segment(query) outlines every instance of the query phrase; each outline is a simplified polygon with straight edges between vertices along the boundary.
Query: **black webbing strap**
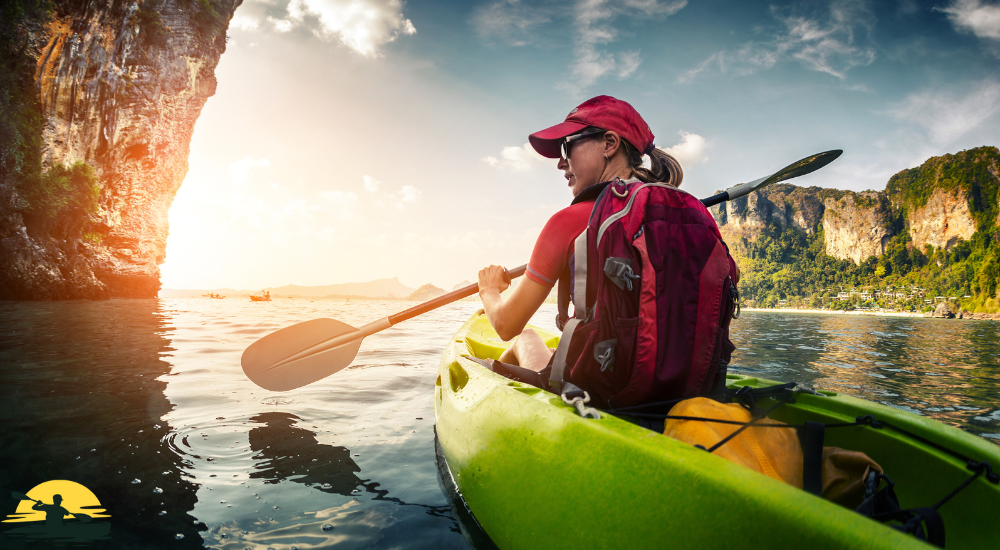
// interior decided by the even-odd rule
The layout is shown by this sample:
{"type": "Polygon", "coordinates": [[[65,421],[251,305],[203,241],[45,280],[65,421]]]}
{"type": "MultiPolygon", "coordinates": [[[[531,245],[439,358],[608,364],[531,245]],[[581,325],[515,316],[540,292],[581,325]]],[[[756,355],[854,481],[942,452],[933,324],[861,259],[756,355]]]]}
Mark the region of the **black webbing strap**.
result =
{"type": "Polygon", "coordinates": [[[909,519],[901,526],[897,526],[889,525],[904,532],[913,534],[918,538],[923,539],[932,544],[941,548],[945,548],[945,528],[943,519],[936,509],[923,507],[906,510],[910,515],[909,519]]]}
{"type": "Polygon", "coordinates": [[[538,372],[515,365],[501,362],[497,360],[487,359],[481,359],[471,356],[462,356],[465,358],[475,362],[498,374],[517,382],[523,382],[548,391],[548,381],[551,367],[549,366],[538,372]]]}
{"type": "Polygon", "coordinates": [[[751,403],[755,400],[770,398],[781,399],[787,401],[791,392],[798,384],[793,382],[773,385],[759,388],[755,388],[748,386],[740,386],[736,389],[726,388],[726,394],[725,399],[730,401],[735,400],[739,401],[743,404],[747,396],[752,397],[751,403]]]}
{"type": "Polygon", "coordinates": [[[902,510],[894,490],[894,482],[888,475],[869,470],[864,481],[865,497],[856,510],[860,514],[885,524],[894,529],[914,536],[942,548],[945,546],[945,526],[937,508],[983,472],[980,468],[971,479],[954,491],[933,507],[924,507],[902,510]],[[885,486],[880,488],[884,480],[885,486]]]}
{"type": "Polygon", "coordinates": [[[768,415],[779,407],[785,403],[779,403],[763,412],[763,413],[746,423],[710,448],[705,450],[710,453],[717,449],[741,433],[748,428],[755,425],[760,426],[768,426],[757,424],[760,421],[766,419],[768,415]]]}
{"type": "MultiPolygon", "coordinates": [[[[981,476],[992,484],[1000,484],[1000,473],[993,470],[990,463],[969,458],[963,454],[883,420],[876,420],[873,415],[858,416],[852,423],[823,423],[807,421],[803,424],[761,424],[757,423],[790,399],[796,384],[791,383],[762,388],[741,387],[737,390],[727,390],[727,398],[739,400],[742,405],[754,413],[754,417],[748,422],[665,414],[647,414],[630,411],[657,405],[672,405],[680,399],[603,411],[611,413],[624,413],[632,417],[663,420],[674,419],[736,425],[741,427],[705,451],[711,452],[717,449],[751,426],[766,428],[795,428],[799,430],[803,456],[803,489],[819,497],[822,493],[822,459],[825,428],[833,428],[866,426],[875,429],[890,428],[952,456],[967,461],[967,468],[975,473],[931,507],[901,509],[894,491],[892,480],[886,475],[871,471],[865,482],[866,490],[865,499],[857,509],[858,513],[880,522],[900,522],[888,525],[944,549],[945,527],[938,509],[981,476]],[[765,411],[761,411],[754,405],[757,398],[778,398],[779,402],[765,411]],[[888,486],[878,489],[882,481],[886,481],[888,486]]],[[[480,359],[472,356],[462,356],[514,380],[519,380],[546,389],[547,369],[539,373],[497,361],[480,359]]]]}
{"type": "Polygon", "coordinates": [[[803,453],[803,490],[820,497],[823,491],[822,476],[823,450],[825,430],[825,424],[816,422],[806,421],[800,437],[800,442],[803,453]]]}

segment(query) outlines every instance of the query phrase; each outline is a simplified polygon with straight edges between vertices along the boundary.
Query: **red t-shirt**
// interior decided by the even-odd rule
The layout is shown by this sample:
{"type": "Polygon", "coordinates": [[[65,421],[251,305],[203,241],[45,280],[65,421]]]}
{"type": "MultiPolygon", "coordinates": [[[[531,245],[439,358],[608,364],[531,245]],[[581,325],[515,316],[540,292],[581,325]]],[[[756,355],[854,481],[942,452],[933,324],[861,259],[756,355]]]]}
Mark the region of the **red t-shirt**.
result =
{"type": "Polygon", "coordinates": [[[559,211],[550,218],[542,230],[533,249],[525,275],[530,279],[549,288],[553,287],[563,273],[569,271],[569,261],[574,251],[574,241],[587,226],[594,204],[594,199],[573,204],[559,211]]]}

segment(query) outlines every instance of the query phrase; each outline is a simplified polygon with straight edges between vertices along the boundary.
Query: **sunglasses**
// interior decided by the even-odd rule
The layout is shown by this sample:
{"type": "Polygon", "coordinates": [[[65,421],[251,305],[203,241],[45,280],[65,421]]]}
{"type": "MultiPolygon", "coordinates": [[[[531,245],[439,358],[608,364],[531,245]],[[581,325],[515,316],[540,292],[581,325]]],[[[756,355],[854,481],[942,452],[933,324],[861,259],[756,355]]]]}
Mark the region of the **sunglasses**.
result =
{"type": "Polygon", "coordinates": [[[560,144],[560,153],[562,158],[568,160],[571,152],[571,146],[574,142],[597,135],[606,133],[606,130],[592,130],[594,131],[571,135],[564,138],[560,144]]]}

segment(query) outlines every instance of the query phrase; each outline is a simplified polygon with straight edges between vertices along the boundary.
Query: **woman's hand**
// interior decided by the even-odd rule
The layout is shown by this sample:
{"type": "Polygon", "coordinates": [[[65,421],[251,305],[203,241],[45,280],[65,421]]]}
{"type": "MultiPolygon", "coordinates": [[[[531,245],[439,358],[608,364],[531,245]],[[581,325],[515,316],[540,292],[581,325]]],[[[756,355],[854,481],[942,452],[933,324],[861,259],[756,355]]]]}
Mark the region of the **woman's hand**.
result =
{"type": "Polygon", "coordinates": [[[495,265],[491,265],[480,270],[478,274],[479,294],[482,296],[486,294],[494,294],[498,295],[510,286],[510,282],[507,276],[506,271],[503,267],[495,265]]]}

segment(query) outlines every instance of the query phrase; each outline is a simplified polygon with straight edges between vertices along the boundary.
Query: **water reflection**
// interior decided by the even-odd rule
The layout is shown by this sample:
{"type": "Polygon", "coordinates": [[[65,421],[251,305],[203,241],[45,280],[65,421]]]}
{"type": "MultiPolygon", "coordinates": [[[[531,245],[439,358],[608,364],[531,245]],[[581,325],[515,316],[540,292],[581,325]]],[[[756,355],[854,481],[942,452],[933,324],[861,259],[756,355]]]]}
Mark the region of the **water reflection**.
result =
{"type": "Polygon", "coordinates": [[[932,417],[1000,443],[1000,398],[997,393],[1000,380],[1000,327],[994,322],[980,321],[779,313],[745,312],[741,319],[733,323],[732,338],[739,348],[734,354],[732,372],[790,381],[801,381],[932,417]]]}
{"type": "MultiPolygon", "coordinates": [[[[195,486],[182,476],[180,460],[160,441],[167,428],[160,418],[173,408],[162,392],[166,384],[158,379],[171,369],[160,357],[170,349],[158,301],[116,301],[102,302],[0,303],[0,426],[0,487],[23,492],[44,481],[59,479],[73,480],[92,490],[110,515],[111,536],[117,547],[200,547],[202,541],[190,511],[195,507],[195,486]]],[[[25,541],[2,537],[0,547],[17,549],[25,541]]],[[[2,516],[13,512],[18,503],[7,498],[2,516]]],[[[1,532],[25,524],[0,524],[1,532]]]]}
{"type": "MultiPolygon", "coordinates": [[[[113,547],[146,549],[195,547],[232,548],[290,547],[467,548],[439,483],[433,443],[433,387],[439,355],[455,330],[479,307],[474,303],[455,304],[366,339],[356,365],[316,384],[279,395],[261,390],[245,379],[238,363],[241,352],[254,339],[285,325],[312,318],[332,317],[357,326],[399,310],[400,302],[277,301],[268,305],[197,299],[193,300],[26,303],[0,303],[0,487],[21,492],[50,479],[71,479],[91,489],[109,511],[113,547]]],[[[1000,438],[1000,354],[1000,325],[991,322],[767,314],[747,312],[733,325],[734,371],[775,379],[799,380],[929,415],[985,437],[1000,438]]],[[[555,307],[546,305],[534,321],[551,327],[555,307]]],[[[19,548],[19,541],[0,536],[0,548],[19,548]]],[[[5,515],[13,512],[17,503],[9,499],[5,515]]]]}
{"type": "Polygon", "coordinates": [[[437,363],[452,330],[475,310],[472,303],[409,322],[405,327],[366,338],[354,366],[315,384],[280,394],[262,390],[247,380],[239,366],[240,353],[255,339],[290,323],[324,316],[359,325],[399,309],[399,302],[279,301],[267,305],[176,300],[169,303],[172,351],[167,359],[173,365],[164,394],[176,407],[163,419],[170,424],[169,449],[181,459],[187,476],[198,486],[194,516],[205,525],[205,546],[224,549],[299,547],[468,548],[437,481],[433,443],[433,387],[437,363]]]}
{"type": "Polygon", "coordinates": [[[389,495],[389,491],[380,488],[380,483],[360,478],[356,474],[362,470],[351,457],[351,451],[345,447],[320,444],[313,432],[296,426],[296,422],[301,420],[297,415],[281,412],[261,413],[250,419],[259,424],[249,432],[250,447],[255,453],[252,458],[257,462],[249,476],[252,479],[262,479],[266,483],[277,483],[287,480],[303,484],[324,492],[354,497],[361,489],[375,496],[371,500],[392,502],[404,506],[415,506],[423,508],[431,515],[451,519],[448,506],[443,505],[435,506],[405,502],[389,495]]]}
{"type": "Polygon", "coordinates": [[[263,479],[267,483],[277,483],[286,479],[312,486],[322,491],[349,496],[364,483],[356,474],[362,470],[350,457],[350,451],[346,448],[320,444],[312,431],[295,426],[300,417],[293,414],[281,412],[269,412],[255,416],[250,419],[260,424],[249,431],[249,445],[254,452],[253,459],[257,462],[249,477],[253,479],[263,479]]]}

